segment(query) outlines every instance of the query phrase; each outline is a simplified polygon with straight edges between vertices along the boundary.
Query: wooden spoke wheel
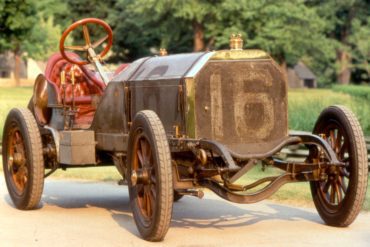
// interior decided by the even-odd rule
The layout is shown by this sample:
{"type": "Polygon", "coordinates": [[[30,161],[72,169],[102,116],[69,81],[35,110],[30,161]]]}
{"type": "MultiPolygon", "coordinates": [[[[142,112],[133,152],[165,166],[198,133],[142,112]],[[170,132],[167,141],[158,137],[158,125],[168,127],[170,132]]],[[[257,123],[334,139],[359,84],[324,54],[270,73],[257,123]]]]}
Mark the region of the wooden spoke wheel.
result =
{"type": "Polygon", "coordinates": [[[36,207],[40,201],[43,189],[44,179],[44,169],[41,139],[37,124],[31,112],[27,109],[13,109],[8,115],[5,123],[3,137],[3,169],[8,190],[11,198],[15,206],[19,209],[32,209],[36,207]]]}
{"type": "Polygon", "coordinates": [[[173,194],[171,158],[167,138],[162,123],[156,114],[152,111],[141,111],[135,117],[130,132],[127,158],[128,162],[129,187],[130,201],[133,212],[134,219],[138,229],[143,238],[149,241],[159,241],[163,239],[168,230],[172,214],[173,194]]]}
{"type": "Polygon", "coordinates": [[[331,146],[337,156],[338,160],[345,163],[345,167],[329,167],[326,171],[326,178],[320,181],[311,182],[311,191],[315,205],[321,217],[327,224],[337,226],[346,226],[352,223],[360,211],[366,194],[368,169],[367,168],[367,155],[366,146],[361,128],[353,113],[347,108],[340,106],[331,106],[322,112],[317,121],[313,132],[322,136],[331,146]]]}

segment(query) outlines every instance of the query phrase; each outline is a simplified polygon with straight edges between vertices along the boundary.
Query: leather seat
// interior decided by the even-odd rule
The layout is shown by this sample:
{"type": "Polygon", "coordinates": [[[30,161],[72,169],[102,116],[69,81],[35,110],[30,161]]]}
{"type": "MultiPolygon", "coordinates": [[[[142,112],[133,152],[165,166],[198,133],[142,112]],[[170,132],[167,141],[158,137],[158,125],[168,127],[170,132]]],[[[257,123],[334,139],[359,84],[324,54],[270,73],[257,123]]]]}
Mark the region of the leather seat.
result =
{"type": "MultiPolygon", "coordinates": [[[[92,99],[96,96],[102,96],[106,86],[104,82],[102,82],[99,75],[93,71],[89,70],[87,66],[77,66],[76,64],[75,71],[74,101],[77,109],[77,113],[75,117],[75,123],[81,126],[90,125],[94,116],[96,109],[92,99]]],[[[71,76],[72,64],[63,58],[60,53],[56,53],[49,58],[45,72],[45,77],[49,83],[55,90],[57,97],[57,101],[59,104],[63,104],[71,106],[73,102],[72,91],[71,76]],[[64,89],[61,84],[61,73],[64,69],[66,73],[65,100],[64,97],[64,89]]],[[[116,75],[124,70],[129,64],[121,64],[115,71],[113,75],[116,75]]],[[[74,59],[78,59],[78,55],[72,52],[66,52],[66,54],[74,59]]]]}
{"type": "MultiPolygon", "coordinates": [[[[92,100],[92,95],[102,95],[105,88],[105,84],[99,79],[96,74],[85,67],[81,67],[77,66],[75,72],[75,83],[74,96],[76,104],[91,104],[92,100]]],[[[66,73],[66,97],[65,104],[71,104],[72,100],[71,70],[72,64],[67,61],[62,57],[60,53],[56,53],[49,58],[46,68],[45,72],[45,76],[48,81],[52,84],[57,92],[58,96],[58,103],[63,103],[63,89],[61,85],[61,80],[60,76],[63,69],[66,73]]],[[[74,53],[68,53],[69,56],[74,57],[79,57],[74,53]]]]}
{"type": "MultiPolygon", "coordinates": [[[[93,97],[102,95],[105,89],[105,85],[94,72],[90,70],[85,66],[77,66],[75,70],[74,102],[77,109],[77,113],[75,119],[75,124],[82,125],[90,124],[93,118],[96,109],[93,103],[93,97]]],[[[72,93],[71,75],[72,65],[62,57],[60,53],[56,53],[49,58],[45,72],[45,76],[50,85],[53,87],[56,92],[58,104],[62,104],[71,105],[73,100],[72,93]],[[61,84],[61,80],[60,76],[63,69],[66,73],[65,100],[64,99],[64,90],[61,84]]],[[[72,57],[78,57],[78,55],[70,52],[68,55],[72,57]]]]}

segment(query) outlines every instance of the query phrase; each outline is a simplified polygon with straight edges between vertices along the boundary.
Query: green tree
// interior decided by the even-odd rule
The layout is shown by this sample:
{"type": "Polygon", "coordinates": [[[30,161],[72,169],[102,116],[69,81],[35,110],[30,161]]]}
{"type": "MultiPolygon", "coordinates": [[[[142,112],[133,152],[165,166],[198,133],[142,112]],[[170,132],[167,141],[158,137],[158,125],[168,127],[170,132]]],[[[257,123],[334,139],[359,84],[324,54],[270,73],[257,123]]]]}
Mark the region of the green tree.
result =
{"type": "Polygon", "coordinates": [[[369,40],[370,34],[370,17],[368,17],[365,22],[364,20],[361,24],[360,20],[353,20],[352,30],[353,30],[352,34],[349,38],[349,42],[353,48],[352,51],[352,67],[354,70],[352,74],[357,74],[359,78],[357,80],[361,82],[367,81],[369,84],[370,80],[370,68],[369,64],[370,60],[370,44],[369,40]]]}
{"type": "Polygon", "coordinates": [[[292,1],[288,0],[268,1],[253,1],[243,0],[239,1],[225,0],[222,5],[223,13],[221,21],[211,29],[216,40],[216,48],[226,47],[230,33],[240,29],[245,39],[246,47],[251,48],[259,48],[269,52],[281,65],[285,72],[288,65],[293,65],[300,59],[306,55],[321,57],[329,57],[333,55],[333,47],[327,38],[324,33],[326,27],[323,19],[319,17],[315,9],[305,5],[303,0],[292,1]]]}
{"type": "Polygon", "coordinates": [[[306,54],[315,54],[319,57],[330,57],[334,51],[324,34],[325,23],[317,14],[315,9],[306,5],[303,0],[293,1],[285,0],[271,1],[273,0],[258,1],[242,0],[238,1],[230,0],[191,0],[187,1],[173,0],[139,0],[133,1],[121,0],[115,5],[120,9],[110,16],[116,25],[116,36],[119,35],[118,39],[126,39],[119,44],[129,48],[136,45],[147,47],[153,46],[157,48],[160,46],[165,47],[169,50],[173,49],[178,52],[179,44],[185,44],[189,47],[193,46],[193,51],[217,49],[228,47],[229,38],[232,33],[239,32],[244,36],[246,47],[264,49],[274,56],[285,69],[288,64],[295,63],[306,54]],[[130,33],[122,34],[131,30],[135,30],[134,37],[130,37],[130,33]],[[188,33],[192,34],[192,39],[183,34],[188,33]]]}
{"type": "Polygon", "coordinates": [[[369,57],[369,54],[363,53],[366,45],[364,42],[368,42],[368,37],[364,36],[369,28],[368,18],[370,14],[370,2],[367,0],[337,0],[325,1],[317,0],[315,1],[309,1],[308,4],[316,8],[319,15],[325,20],[327,27],[326,34],[328,38],[332,39],[333,44],[335,44],[336,56],[335,63],[336,81],[341,84],[348,84],[351,80],[351,71],[364,65],[361,61],[358,65],[353,63],[353,59],[359,59],[364,61],[363,56],[369,57]]]}
{"type": "Polygon", "coordinates": [[[208,1],[204,0],[200,1],[192,0],[188,1],[170,0],[162,0],[158,1],[152,0],[118,0],[113,11],[110,11],[109,20],[113,27],[115,32],[115,43],[114,50],[118,58],[130,60],[153,53],[158,52],[158,48],[165,47],[170,53],[175,52],[187,52],[204,50],[208,48],[211,43],[207,43],[208,37],[205,37],[205,24],[210,22],[216,18],[212,2],[216,3],[221,1],[208,1]]]}
{"type": "Polygon", "coordinates": [[[59,50],[59,41],[61,33],[61,28],[59,25],[55,25],[54,22],[53,17],[49,17],[46,19],[40,17],[38,22],[31,30],[29,37],[23,41],[23,50],[28,54],[26,55],[37,60],[44,60],[54,53],[59,50]]]}
{"type": "Polygon", "coordinates": [[[14,53],[15,61],[14,71],[15,83],[18,87],[20,84],[20,80],[19,76],[20,72],[20,66],[22,55],[26,52],[27,56],[40,59],[45,59],[51,52],[57,48],[58,38],[60,35],[60,28],[54,25],[53,19],[52,17],[56,10],[61,12],[65,10],[64,5],[61,1],[57,1],[47,0],[43,1],[31,0],[0,0],[0,53],[9,50],[14,53]]]}
{"type": "Polygon", "coordinates": [[[2,11],[0,11],[0,50],[2,51],[6,50],[10,50],[14,52],[15,62],[14,69],[15,81],[17,86],[21,85],[20,84],[20,77],[19,79],[22,48],[22,41],[29,37],[31,31],[36,24],[38,20],[37,14],[37,10],[35,5],[35,1],[30,0],[26,1],[18,0],[3,0],[1,6],[2,4],[2,11]]]}

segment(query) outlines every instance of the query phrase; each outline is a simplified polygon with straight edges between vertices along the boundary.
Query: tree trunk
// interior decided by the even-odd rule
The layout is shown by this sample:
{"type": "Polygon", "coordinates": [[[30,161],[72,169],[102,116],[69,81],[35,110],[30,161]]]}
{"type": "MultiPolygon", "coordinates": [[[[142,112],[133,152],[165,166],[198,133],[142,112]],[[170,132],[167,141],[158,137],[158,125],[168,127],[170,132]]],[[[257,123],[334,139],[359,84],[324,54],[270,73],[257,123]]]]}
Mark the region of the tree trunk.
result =
{"type": "Polygon", "coordinates": [[[193,42],[194,47],[193,48],[194,52],[202,51],[205,49],[204,36],[204,29],[203,25],[195,20],[193,22],[193,29],[194,33],[193,42]]]}
{"type": "Polygon", "coordinates": [[[337,53],[337,62],[339,65],[339,70],[337,73],[337,82],[340,84],[349,84],[351,75],[350,65],[351,61],[350,55],[345,51],[342,50],[338,50],[337,53]]]}
{"type": "Polygon", "coordinates": [[[21,65],[21,55],[20,48],[19,44],[17,45],[16,46],[14,52],[14,72],[15,86],[19,87],[21,85],[20,81],[21,65]]]}
{"type": "MultiPolygon", "coordinates": [[[[337,72],[337,82],[340,84],[349,84],[351,75],[351,71],[350,67],[351,63],[351,54],[347,51],[344,49],[340,49],[340,47],[337,51],[336,62],[338,66],[339,64],[339,68],[337,72]]],[[[356,12],[354,5],[352,5],[348,11],[348,15],[344,21],[343,25],[341,26],[339,40],[342,44],[344,46],[349,46],[348,39],[351,30],[352,22],[356,12]]]]}
{"type": "Polygon", "coordinates": [[[288,68],[287,63],[285,57],[285,56],[283,53],[278,55],[277,56],[276,58],[280,65],[281,71],[283,75],[284,80],[288,83],[287,79],[288,81],[288,68]]]}

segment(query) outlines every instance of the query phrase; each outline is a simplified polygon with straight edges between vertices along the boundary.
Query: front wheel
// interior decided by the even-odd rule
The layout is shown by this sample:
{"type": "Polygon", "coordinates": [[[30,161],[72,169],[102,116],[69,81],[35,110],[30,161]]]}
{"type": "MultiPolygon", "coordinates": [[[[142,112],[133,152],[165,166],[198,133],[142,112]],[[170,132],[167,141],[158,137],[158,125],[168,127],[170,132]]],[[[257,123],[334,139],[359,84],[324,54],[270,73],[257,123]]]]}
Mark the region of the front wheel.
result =
{"type": "Polygon", "coordinates": [[[7,187],[11,198],[16,208],[25,210],[36,208],[42,196],[44,181],[44,164],[42,150],[42,146],[40,134],[37,124],[31,112],[27,109],[18,109],[16,108],[11,110],[7,117],[4,128],[3,137],[3,168],[7,187]]]}
{"type": "Polygon", "coordinates": [[[127,159],[128,169],[129,186],[130,202],[135,222],[140,233],[145,240],[152,241],[161,241],[167,233],[170,223],[172,215],[173,197],[173,185],[172,180],[171,157],[168,142],[162,123],[156,114],[152,111],[145,110],[136,114],[130,132],[129,138],[127,159]]]}
{"type": "Polygon", "coordinates": [[[314,203],[322,219],[329,225],[345,227],[352,223],[359,213],[363,204],[367,187],[368,170],[366,146],[362,130],[354,114],[348,109],[342,106],[332,106],[325,109],[320,115],[315,125],[313,133],[321,135],[331,146],[337,156],[338,160],[345,163],[345,167],[334,169],[328,168],[326,172],[327,176],[324,180],[311,182],[311,191],[314,203]]]}

